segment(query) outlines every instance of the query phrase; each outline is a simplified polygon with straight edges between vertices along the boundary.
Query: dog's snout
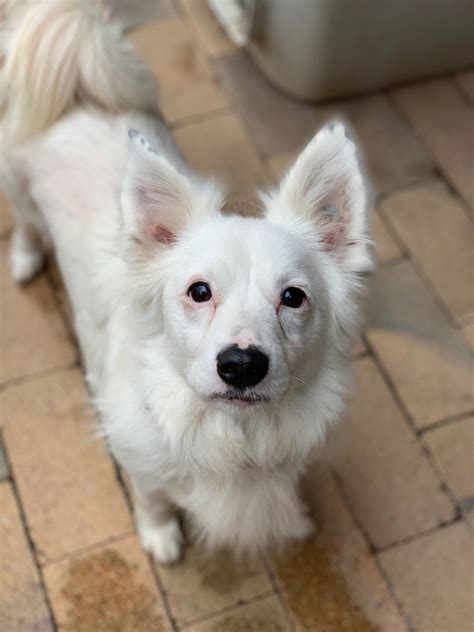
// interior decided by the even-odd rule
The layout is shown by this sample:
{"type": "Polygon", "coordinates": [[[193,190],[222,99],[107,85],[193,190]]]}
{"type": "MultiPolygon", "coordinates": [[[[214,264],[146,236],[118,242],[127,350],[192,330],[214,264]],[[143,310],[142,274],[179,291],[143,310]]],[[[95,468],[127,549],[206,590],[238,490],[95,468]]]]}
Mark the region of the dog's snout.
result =
{"type": "Polygon", "coordinates": [[[253,345],[245,349],[240,349],[237,345],[233,345],[219,353],[217,357],[217,371],[222,380],[229,385],[242,389],[256,385],[264,378],[268,371],[269,361],[267,356],[253,345]]]}

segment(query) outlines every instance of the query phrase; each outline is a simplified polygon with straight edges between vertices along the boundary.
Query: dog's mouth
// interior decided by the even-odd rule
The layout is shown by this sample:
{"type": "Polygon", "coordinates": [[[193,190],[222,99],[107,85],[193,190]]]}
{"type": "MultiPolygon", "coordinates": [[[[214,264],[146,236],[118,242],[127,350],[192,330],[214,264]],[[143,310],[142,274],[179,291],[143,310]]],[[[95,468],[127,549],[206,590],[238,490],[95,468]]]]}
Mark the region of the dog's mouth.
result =
{"type": "Polygon", "coordinates": [[[245,407],[252,405],[265,403],[269,403],[270,399],[268,396],[245,389],[244,391],[229,389],[221,393],[214,393],[209,397],[213,400],[225,401],[236,406],[245,407]]]}

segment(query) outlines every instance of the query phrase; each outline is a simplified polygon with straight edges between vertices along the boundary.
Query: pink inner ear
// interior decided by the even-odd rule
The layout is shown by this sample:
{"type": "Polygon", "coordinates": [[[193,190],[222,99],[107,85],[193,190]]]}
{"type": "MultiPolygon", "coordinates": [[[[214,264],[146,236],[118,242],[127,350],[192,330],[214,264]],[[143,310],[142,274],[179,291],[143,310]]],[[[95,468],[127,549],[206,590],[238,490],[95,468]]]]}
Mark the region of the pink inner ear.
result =
{"type": "Polygon", "coordinates": [[[154,239],[158,242],[167,245],[175,241],[175,237],[170,230],[163,226],[158,225],[154,228],[153,235],[154,239]]]}

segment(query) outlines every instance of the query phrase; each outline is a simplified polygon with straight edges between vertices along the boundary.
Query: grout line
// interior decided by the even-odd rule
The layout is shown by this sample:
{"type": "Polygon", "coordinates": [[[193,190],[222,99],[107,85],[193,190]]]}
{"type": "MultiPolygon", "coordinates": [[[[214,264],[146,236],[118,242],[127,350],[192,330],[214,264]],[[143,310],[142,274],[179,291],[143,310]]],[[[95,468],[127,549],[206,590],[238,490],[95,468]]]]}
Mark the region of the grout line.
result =
{"type": "Polygon", "coordinates": [[[418,436],[422,436],[430,432],[454,423],[462,421],[474,415],[474,409],[466,412],[460,413],[434,422],[418,430],[418,436]]]}
{"type": "Polygon", "coordinates": [[[275,591],[271,590],[245,600],[239,600],[237,604],[233,604],[207,614],[177,625],[177,630],[182,630],[187,629],[197,624],[211,620],[227,613],[232,613],[239,610],[243,607],[258,602],[275,595],[275,591]]]}
{"type": "Polygon", "coordinates": [[[377,555],[382,554],[391,550],[405,545],[431,535],[456,524],[462,521],[462,515],[456,515],[453,519],[439,523],[439,524],[433,527],[429,528],[407,537],[393,542],[380,548],[374,549],[374,551],[377,555]]]}
{"type": "Polygon", "coordinates": [[[157,566],[152,557],[150,553],[147,556],[150,569],[153,577],[155,581],[156,586],[161,598],[162,605],[169,624],[173,632],[177,632],[178,628],[165,590],[163,582],[161,580],[157,566]]]}
{"type": "Polygon", "coordinates": [[[105,539],[75,550],[69,553],[66,553],[54,558],[48,559],[40,565],[44,568],[56,565],[63,562],[75,559],[89,553],[92,553],[114,543],[123,541],[136,535],[134,530],[128,530],[116,535],[110,536],[105,539]]]}
{"type": "Polygon", "coordinates": [[[468,92],[465,91],[465,90],[457,78],[461,74],[468,72],[473,70],[470,68],[463,71],[456,72],[450,76],[455,88],[461,96],[461,97],[470,108],[474,107],[474,102],[468,92]]]}
{"type": "Polygon", "coordinates": [[[38,573],[39,581],[42,593],[51,622],[53,631],[58,631],[58,625],[54,613],[47,589],[42,567],[39,561],[36,546],[32,537],[30,529],[17,485],[12,462],[9,456],[8,448],[6,443],[5,436],[3,436],[3,448],[5,461],[6,461],[9,478],[4,481],[5,484],[10,484],[15,498],[23,529],[34,565],[38,573]]]}
{"type": "Polygon", "coordinates": [[[165,120],[166,125],[170,131],[178,130],[189,125],[203,122],[228,115],[235,114],[235,111],[231,104],[228,106],[224,106],[205,112],[188,116],[178,120],[170,122],[165,120]]]}
{"type": "MultiPolygon", "coordinates": [[[[408,256],[406,257],[411,263],[416,273],[434,300],[435,303],[441,311],[448,324],[452,330],[459,332],[462,326],[457,321],[453,314],[450,312],[448,307],[430,280],[426,275],[422,264],[416,259],[416,253],[412,253],[407,247],[408,256]]],[[[390,218],[390,214],[381,209],[381,213],[386,221],[392,228],[394,232],[398,233],[390,218]]]]}
{"type": "Polygon", "coordinates": [[[8,380],[0,384],[0,392],[9,388],[19,386],[30,383],[55,374],[63,372],[77,370],[81,366],[77,359],[64,365],[60,365],[55,367],[20,377],[8,380]]]}
{"type": "Polygon", "coordinates": [[[383,581],[384,581],[398,611],[402,619],[405,623],[409,632],[416,632],[414,626],[404,609],[395,591],[391,580],[382,567],[378,558],[378,552],[371,542],[368,534],[364,526],[359,519],[353,508],[342,482],[341,478],[333,467],[329,467],[330,474],[335,483],[336,487],[343,502],[356,528],[359,532],[371,554],[371,557],[383,581]]]}
{"type": "Polygon", "coordinates": [[[273,587],[278,600],[285,614],[285,617],[290,631],[293,632],[296,628],[296,623],[291,609],[287,603],[281,586],[276,574],[273,570],[270,562],[267,556],[265,555],[261,557],[262,563],[273,587]]]}
{"type": "Polygon", "coordinates": [[[434,184],[440,180],[440,179],[445,180],[436,165],[433,165],[432,172],[428,175],[416,179],[406,183],[385,189],[375,194],[374,206],[378,208],[383,204],[385,200],[397,194],[414,190],[425,187],[427,185],[434,184]]]}
{"type": "MultiPolygon", "coordinates": [[[[388,371],[371,343],[368,336],[364,335],[364,339],[368,348],[371,350],[374,363],[387,387],[392,398],[401,413],[419,446],[423,449],[423,445],[420,439],[419,433],[413,418],[406,407],[397,389],[390,376],[388,371]]],[[[456,500],[453,501],[453,497],[444,480],[440,475],[430,455],[425,453],[425,457],[440,485],[440,490],[446,495],[448,499],[453,505],[453,512],[454,516],[459,516],[459,508],[456,500]]]]}
{"type": "MultiPolygon", "coordinates": [[[[458,190],[454,182],[451,181],[451,177],[447,174],[440,162],[438,157],[420,133],[416,126],[412,123],[410,119],[400,107],[393,95],[394,89],[392,88],[384,93],[391,104],[397,111],[416,139],[424,149],[436,167],[436,172],[440,178],[444,180],[450,192],[458,201],[469,219],[472,219],[473,212],[469,203],[458,190]]],[[[445,79],[453,76],[445,77],[445,79]]]]}

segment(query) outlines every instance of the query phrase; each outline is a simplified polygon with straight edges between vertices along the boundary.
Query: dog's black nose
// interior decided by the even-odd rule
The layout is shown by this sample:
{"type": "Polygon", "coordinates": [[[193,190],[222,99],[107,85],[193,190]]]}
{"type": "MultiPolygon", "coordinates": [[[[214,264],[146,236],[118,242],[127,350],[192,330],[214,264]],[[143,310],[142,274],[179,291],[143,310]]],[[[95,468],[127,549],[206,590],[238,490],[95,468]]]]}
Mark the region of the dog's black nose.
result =
{"type": "Polygon", "coordinates": [[[240,389],[256,385],[264,378],[268,371],[269,361],[267,356],[255,347],[251,346],[245,349],[240,349],[236,344],[219,353],[217,357],[217,371],[222,380],[230,385],[240,389]]]}

